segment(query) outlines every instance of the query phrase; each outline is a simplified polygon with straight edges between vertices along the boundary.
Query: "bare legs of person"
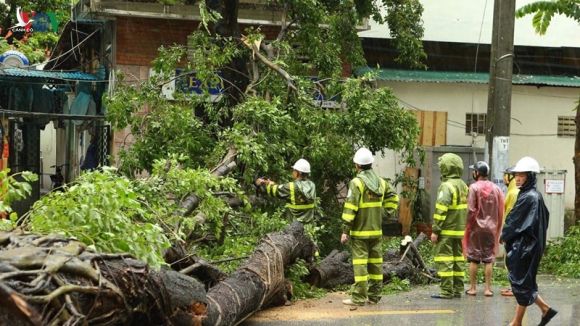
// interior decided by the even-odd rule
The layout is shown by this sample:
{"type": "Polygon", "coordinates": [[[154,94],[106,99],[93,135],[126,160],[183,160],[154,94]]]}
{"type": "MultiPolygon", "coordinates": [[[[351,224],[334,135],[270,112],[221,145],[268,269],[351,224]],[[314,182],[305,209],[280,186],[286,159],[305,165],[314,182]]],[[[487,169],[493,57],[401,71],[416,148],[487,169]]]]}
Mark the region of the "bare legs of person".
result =
{"type": "Polygon", "coordinates": [[[476,295],[476,285],[477,281],[476,278],[478,266],[478,264],[474,262],[470,262],[469,269],[470,286],[468,290],[465,293],[468,295],[476,295]]]}
{"type": "MultiPolygon", "coordinates": [[[[472,296],[476,295],[477,289],[476,290],[477,280],[477,276],[478,264],[474,262],[471,262],[469,268],[470,287],[465,293],[472,296]]],[[[493,296],[493,292],[491,288],[491,281],[493,269],[493,263],[485,263],[484,272],[485,279],[484,294],[486,296],[493,296]]]]}
{"type": "Polygon", "coordinates": [[[493,296],[493,292],[491,288],[492,277],[493,269],[493,264],[491,263],[486,263],[485,266],[484,277],[485,275],[485,283],[484,296],[493,296]]]}
{"type": "MultiPolygon", "coordinates": [[[[557,313],[557,311],[553,309],[544,301],[540,295],[538,295],[534,303],[538,306],[542,313],[542,319],[539,326],[543,326],[547,324],[557,313]]],[[[509,326],[521,326],[527,307],[525,306],[517,305],[516,308],[515,315],[511,322],[510,322],[509,326]]]]}

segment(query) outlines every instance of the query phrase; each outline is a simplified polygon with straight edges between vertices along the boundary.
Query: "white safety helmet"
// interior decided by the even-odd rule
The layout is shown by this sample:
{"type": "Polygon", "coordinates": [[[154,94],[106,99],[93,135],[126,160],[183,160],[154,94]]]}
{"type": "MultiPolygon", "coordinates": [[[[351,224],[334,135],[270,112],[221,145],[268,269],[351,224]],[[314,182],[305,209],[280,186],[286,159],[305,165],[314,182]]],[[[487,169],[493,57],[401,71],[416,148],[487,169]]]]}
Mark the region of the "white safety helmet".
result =
{"type": "Polygon", "coordinates": [[[364,147],[363,147],[359,149],[358,149],[353,158],[353,162],[359,165],[368,165],[373,163],[374,159],[373,155],[370,150],[364,147]]]}
{"type": "Polygon", "coordinates": [[[538,162],[534,159],[530,157],[527,156],[522,158],[517,162],[515,166],[511,171],[512,172],[530,172],[539,173],[540,171],[540,167],[538,162]]]}
{"type": "Polygon", "coordinates": [[[295,170],[304,173],[310,173],[311,171],[310,165],[308,161],[304,159],[300,159],[295,162],[295,164],[291,167],[295,170]]]}

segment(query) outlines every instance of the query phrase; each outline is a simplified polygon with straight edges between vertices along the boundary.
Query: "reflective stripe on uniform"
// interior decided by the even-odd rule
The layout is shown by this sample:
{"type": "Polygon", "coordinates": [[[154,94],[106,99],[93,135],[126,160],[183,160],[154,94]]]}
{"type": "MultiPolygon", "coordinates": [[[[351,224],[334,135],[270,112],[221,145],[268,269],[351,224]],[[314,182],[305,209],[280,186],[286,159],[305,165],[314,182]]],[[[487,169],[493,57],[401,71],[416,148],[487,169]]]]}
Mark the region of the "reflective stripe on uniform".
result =
{"type": "Polygon", "coordinates": [[[441,271],[437,272],[437,274],[439,277],[452,277],[454,276],[454,272],[453,271],[449,271],[443,272],[445,271],[441,271]]]}
{"type": "Polygon", "coordinates": [[[348,222],[350,222],[354,220],[355,216],[354,214],[349,214],[343,213],[342,215],[342,219],[348,222]]]}
{"type": "Polygon", "coordinates": [[[437,262],[450,262],[454,261],[454,256],[436,256],[435,258],[434,256],[434,261],[437,262]]]}
{"type": "Polygon", "coordinates": [[[383,258],[381,257],[377,258],[370,258],[368,259],[368,263],[373,264],[382,264],[383,262],[383,258]]]}
{"type": "Polygon", "coordinates": [[[465,258],[462,256],[437,256],[433,258],[435,262],[450,262],[457,261],[462,262],[460,261],[465,261],[465,258]]]}
{"type": "Polygon", "coordinates": [[[284,205],[288,208],[299,210],[305,210],[312,209],[316,206],[315,205],[314,203],[310,204],[296,204],[295,193],[295,186],[294,182],[291,182],[287,185],[289,185],[290,195],[290,203],[284,205]]]}
{"type": "Polygon", "coordinates": [[[462,231],[446,230],[442,230],[441,233],[441,235],[452,236],[463,236],[465,231],[461,230],[462,231]]]}
{"type": "Polygon", "coordinates": [[[314,208],[315,206],[316,205],[312,204],[296,205],[292,204],[286,204],[285,206],[289,208],[290,208],[298,210],[305,210],[314,208]]]}
{"type": "Polygon", "coordinates": [[[462,272],[454,271],[453,274],[453,276],[458,277],[463,277],[465,276],[465,272],[461,271],[462,272]]]}
{"type": "Polygon", "coordinates": [[[273,196],[277,196],[278,192],[278,185],[274,185],[272,188],[272,194],[273,196]]]}
{"type": "Polygon", "coordinates": [[[360,258],[362,259],[353,259],[352,261],[353,265],[367,265],[368,263],[368,259],[364,258],[360,258]]]}
{"type": "MultiPolygon", "coordinates": [[[[381,236],[382,234],[382,230],[361,231],[355,231],[351,230],[350,233],[351,236],[365,237],[366,236],[381,236]]],[[[343,214],[343,218],[344,220],[344,215],[346,214],[343,214]]]]}
{"type": "Polygon", "coordinates": [[[362,203],[358,206],[361,208],[370,208],[381,207],[382,205],[382,203],[380,202],[364,202],[366,203],[362,203]]]}
{"type": "Polygon", "coordinates": [[[444,205],[440,204],[437,203],[436,205],[436,209],[440,210],[444,212],[448,211],[449,207],[444,205]]]}
{"type": "Polygon", "coordinates": [[[467,204],[460,204],[456,205],[451,205],[448,209],[455,210],[467,209],[467,204]]]}
{"type": "Polygon", "coordinates": [[[467,204],[459,204],[458,195],[458,190],[452,184],[445,182],[446,186],[451,190],[453,196],[451,205],[449,205],[448,209],[455,210],[467,209],[467,204]]]}
{"type": "Polygon", "coordinates": [[[396,209],[398,208],[398,204],[396,203],[387,203],[389,202],[385,203],[384,207],[387,208],[392,208],[396,209]]]}
{"type": "Polygon", "coordinates": [[[383,274],[369,274],[369,279],[372,280],[383,280],[383,274]]]}
{"type": "Polygon", "coordinates": [[[356,276],[354,277],[355,283],[358,282],[364,282],[368,281],[369,277],[369,275],[365,275],[363,276],[356,276]]]}
{"type": "Polygon", "coordinates": [[[361,195],[362,196],[364,188],[362,182],[359,178],[354,178],[353,181],[359,189],[359,191],[361,195]]]}
{"type": "Polygon", "coordinates": [[[434,214],[433,218],[436,220],[444,221],[446,218],[446,216],[444,215],[434,214]]]}
{"type": "Polygon", "coordinates": [[[360,208],[355,205],[347,202],[346,204],[345,202],[344,208],[349,209],[350,209],[356,212],[360,208]]]}
{"type": "Polygon", "coordinates": [[[290,195],[290,200],[292,205],[295,205],[295,186],[293,182],[291,182],[289,183],[290,195]]]}
{"type": "Polygon", "coordinates": [[[271,184],[268,184],[266,187],[266,191],[268,195],[272,195],[272,188],[271,184]]]}

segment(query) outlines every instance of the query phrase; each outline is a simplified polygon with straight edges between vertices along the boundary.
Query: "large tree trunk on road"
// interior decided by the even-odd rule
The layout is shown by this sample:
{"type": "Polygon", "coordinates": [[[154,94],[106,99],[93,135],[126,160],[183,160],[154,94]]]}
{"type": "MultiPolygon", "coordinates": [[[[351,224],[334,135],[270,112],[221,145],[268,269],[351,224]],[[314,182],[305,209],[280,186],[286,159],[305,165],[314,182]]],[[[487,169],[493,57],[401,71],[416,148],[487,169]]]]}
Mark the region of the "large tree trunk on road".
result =
{"type": "Polygon", "coordinates": [[[237,325],[260,309],[271,305],[283,303],[287,297],[288,286],[284,276],[284,271],[287,266],[293,263],[299,258],[308,261],[312,260],[315,250],[314,244],[308,236],[304,234],[304,229],[301,223],[295,222],[282,232],[267,235],[262,241],[253,254],[235,273],[209,290],[207,296],[209,304],[207,317],[202,324],[215,326],[220,325],[237,325]]]}
{"type": "Polygon", "coordinates": [[[201,320],[205,317],[207,304],[206,293],[202,285],[194,279],[171,270],[152,271],[146,264],[127,255],[100,254],[88,251],[83,244],[73,240],[55,236],[41,236],[16,232],[0,232],[0,325],[71,325],[75,324],[110,325],[201,325],[201,320]]]}
{"type": "MultiPolygon", "coordinates": [[[[0,325],[61,325],[65,324],[120,325],[199,325],[206,325],[237,325],[258,310],[271,305],[282,304],[290,297],[290,287],[284,277],[285,268],[300,258],[311,262],[315,251],[315,245],[305,233],[302,224],[295,222],[279,233],[268,234],[244,264],[233,274],[210,289],[207,295],[203,285],[193,278],[172,270],[153,271],[144,263],[124,254],[101,254],[88,251],[83,244],[73,240],[55,236],[41,236],[16,232],[0,233],[0,325]]],[[[197,269],[208,271],[209,264],[200,260],[182,272],[191,272],[197,269]]]]}
{"type": "MultiPolygon", "coordinates": [[[[413,242],[401,247],[400,251],[389,251],[384,254],[382,267],[383,271],[383,282],[388,283],[392,280],[393,276],[403,279],[417,280],[422,275],[426,268],[422,259],[416,248],[426,237],[422,232],[413,242]]],[[[310,274],[305,278],[308,283],[321,288],[333,288],[340,285],[346,285],[354,283],[354,274],[350,258],[350,253],[346,251],[341,252],[334,250],[316,266],[310,269],[310,274]]]]}

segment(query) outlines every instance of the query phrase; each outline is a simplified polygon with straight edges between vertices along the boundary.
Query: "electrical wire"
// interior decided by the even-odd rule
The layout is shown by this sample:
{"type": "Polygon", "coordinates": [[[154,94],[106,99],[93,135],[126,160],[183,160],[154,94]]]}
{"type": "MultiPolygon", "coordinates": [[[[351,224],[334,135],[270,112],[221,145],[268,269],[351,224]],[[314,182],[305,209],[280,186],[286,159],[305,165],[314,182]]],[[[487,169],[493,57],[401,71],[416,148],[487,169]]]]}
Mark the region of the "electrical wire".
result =
{"type": "MultiPolygon", "coordinates": [[[[53,61],[58,60],[66,55],[68,55],[73,51],[74,51],[78,48],[85,42],[98,32],[98,30],[95,30],[84,39],[70,49],[56,57],[51,59],[44,62],[29,66],[28,68],[34,68],[42,64],[46,64],[53,61]]],[[[9,67],[0,67],[0,71],[4,70],[9,69],[9,67]]]]}

